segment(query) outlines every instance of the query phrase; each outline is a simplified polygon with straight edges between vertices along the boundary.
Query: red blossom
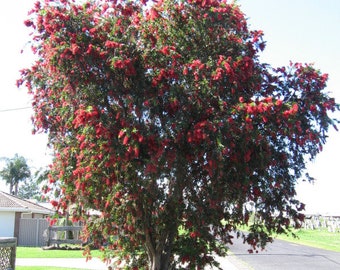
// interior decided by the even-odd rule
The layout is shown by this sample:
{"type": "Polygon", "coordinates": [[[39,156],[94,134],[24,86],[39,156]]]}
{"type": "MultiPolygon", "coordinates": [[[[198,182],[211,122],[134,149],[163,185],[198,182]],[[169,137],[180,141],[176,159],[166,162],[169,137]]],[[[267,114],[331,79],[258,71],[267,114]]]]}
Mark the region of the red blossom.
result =
{"type": "Polygon", "coordinates": [[[155,8],[151,8],[150,10],[150,14],[149,15],[151,20],[155,20],[155,19],[159,18],[160,14],[158,12],[155,8]]]}
{"type": "Polygon", "coordinates": [[[169,46],[164,46],[161,50],[161,52],[165,55],[169,55],[170,53],[169,46]]]}
{"type": "Polygon", "coordinates": [[[30,27],[30,26],[34,26],[34,23],[30,20],[25,20],[24,22],[25,26],[30,27]]]}
{"type": "Polygon", "coordinates": [[[80,47],[76,44],[72,44],[71,47],[72,54],[75,55],[80,51],[80,47]]]}
{"type": "Polygon", "coordinates": [[[50,202],[53,207],[57,207],[59,203],[57,201],[53,200],[50,201],[50,202]]]}
{"type": "Polygon", "coordinates": [[[109,48],[119,48],[123,45],[117,42],[111,41],[106,41],[105,44],[106,47],[109,48]]]}
{"type": "Polygon", "coordinates": [[[115,60],[113,63],[113,64],[115,68],[119,68],[120,69],[125,68],[125,64],[123,60],[115,60]]]}
{"type": "Polygon", "coordinates": [[[125,135],[123,139],[123,145],[127,145],[129,141],[129,136],[125,135]]]}

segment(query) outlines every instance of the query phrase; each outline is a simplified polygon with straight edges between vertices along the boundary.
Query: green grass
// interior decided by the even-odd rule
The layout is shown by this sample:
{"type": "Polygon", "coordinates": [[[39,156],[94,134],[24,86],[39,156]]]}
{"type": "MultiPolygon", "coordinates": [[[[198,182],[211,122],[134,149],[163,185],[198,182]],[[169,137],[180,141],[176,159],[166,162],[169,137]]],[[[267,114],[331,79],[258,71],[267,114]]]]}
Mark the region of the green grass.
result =
{"type": "MultiPolygon", "coordinates": [[[[84,258],[83,254],[83,250],[44,250],[38,247],[17,247],[16,256],[18,258],[84,258]]],[[[16,266],[16,270],[46,270],[46,266],[16,266]]],[[[52,267],[48,267],[48,270],[80,270],[74,268],[52,267]]],[[[91,250],[91,257],[101,257],[100,251],[96,250],[91,250]]]]}
{"type": "MultiPolygon", "coordinates": [[[[274,235],[271,237],[278,239],[298,244],[314,247],[332,251],[340,252],[340,232],[330,232],[326,229],[313,230],[303,229],[293,229],[292,232],[297,236],[296,238],[291,235],[279,234],[281,235],[274,235]]],[[[238,229],[245,232],[249,231],[249,226],[240,226],[238,229]]]]}
{"type": "MultiPolygon", "coordinates": [[[[16,257],[19,258],[84,258],[83,254],[83,250],[44,250],[41,248],[37,247],[31,248],[33,247],[17,247],[16,257]]],[[[92,250],[91,252],[91,256],[94,257],[101,257],[101,255],[100,251],[96,250],[92,250]]]]}
{"type": "Polygon", "coordinates": [[[299,237],[295,238],[292,236],[280,235],[275,238],[279,239],[284,240],[295,243],[310,246],[333,251],[340,252],[340,233],[333,233],[329,232],[325,229],[321,230],[310,230],[300,229],[293,232],[299,237]]]}
{"type": "MultiPolygon", "coordinates": [[[[46,270],[46,267],[44,266],[16,266],[16,270],[46,270]]],[[[68,268],[52,267],[48,267],[48,270],[78,270],[80,269],[72,268],[68,268]]]]}

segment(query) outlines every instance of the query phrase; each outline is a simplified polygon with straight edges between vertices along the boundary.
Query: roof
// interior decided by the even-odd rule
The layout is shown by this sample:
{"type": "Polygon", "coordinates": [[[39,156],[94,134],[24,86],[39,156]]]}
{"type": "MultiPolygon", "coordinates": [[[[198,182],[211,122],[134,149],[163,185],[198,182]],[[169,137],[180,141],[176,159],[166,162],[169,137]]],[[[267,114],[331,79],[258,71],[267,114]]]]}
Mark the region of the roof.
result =
{"type": "Polygon", "coordinates": [[[39,205],[31,202],[6,193],[2,191],[0,191],[0,211],[4,211],[9,212],[9,211],[20,212],[29,212],[43,214],[52,214],[53,212],[49,209],[39,205]]]}

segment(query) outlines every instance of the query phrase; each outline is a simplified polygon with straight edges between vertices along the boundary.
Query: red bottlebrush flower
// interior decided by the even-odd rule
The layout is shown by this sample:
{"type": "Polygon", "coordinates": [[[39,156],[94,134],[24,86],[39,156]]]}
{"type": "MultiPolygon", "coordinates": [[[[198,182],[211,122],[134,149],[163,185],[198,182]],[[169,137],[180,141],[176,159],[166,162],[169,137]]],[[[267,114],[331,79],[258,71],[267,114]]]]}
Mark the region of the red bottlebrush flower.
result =
{"type": "Polygon", "coordinates": [[[328,74],[322,74],[321,79],[322,83],[325,83],[328,79],[328,74]]]}
{"type": "Polygon", "coordinates": [[[253,190],[254,195],[257,197],[261,195],[261,192],[259,188],[255,187],[253,190]]]}
{"type": "Polygon", "coordinates": [[[93,49],[93,45],[91,44],[90,43],[86,52],[88,54],[92,53],[93,49]]]}
{"type": "Polygon", "coordinates": [[[168,46],[164,46],[160,51],[165,55],[169,55],[170,53],[169,47],[168,46]]]}
{"type": "Polygon", "coordinates": [[[221,79],[223,74],[223,69],[219,67],[216,69],[216,72],[214,76],[213,75],[213,79],[217,81],[221,79]]]}
{"type": "Polygon", "coordinates": [[[278,99],[276,102],[276,106],[282,106],[283,102],[282,100],[278,99]]]}
{"type": "Polygon", "coordinates": [[[117,68],[121,69],[125,67],[124,61],[120,60],[115,60],[113,64],[115,68],[117,68]]]}
{"type": "Polygon", "coordinates": [[[183,75],[188,75],[189,72],[187,67],[184,67],[183,71],[183,75]]]}
{"type": "Polygon", "coordinates": [[[244,156],[244,160],[245,162],[249,162],[251,158],[251,150],[248,150],[244,156]]]}
{"type": "Polygon", "coordinates": [[[53,207],[57,207],[58,206],[58,202],[54,200],[51,200],[50,202],[53,207]]]}
{"type": "Polygon", "coordinates": [[[313,103],[311,106],[310,104],[310,110],[311,112],[315,112],[316,111],[316,107],[313,103]]]}
{"type": "Polygon", "coordinates": [[[30,20],[25,20],[24,22],[25,26],[29,27],[33,25],[34,25],[32,21],[30,20]]]}
{"type": "Polygon", "coordinates": [[[125,130],[120,130],[119,135],[118,133],[118,138],[122,138],[125,134],[125,130]]]}
{"type": "Polygon", "coordinates": [[[229,64],[229,63],[225,61],[224,64],[225,69],[227,74],[231,74],[232,73],[232,69],[229,64]]]}
{"type": "Polygon", "coordinates": [[[116,192],[114,197],[118,199],[122,197],[122,192],[116,191],[118,192],[116,192]]]}
{"type": "Polygon", "coordinates": [[[127,145],[129,141],[129,137],[127,136],[126,135],[123,139],[123,145],[127,145]]]}
{"type": "Polygon", "coordinates": [[[134,147],[133,151],[134,149],[134,153],[135,157],[139,157],[140,151],[139,147],[134,147]]]}
{"type": "Polygon", "coordinates": [[[191,239],[192,238],[196,238],[200,237],[200,232],[196,231],[192,232],[190,234],[191,239]]]}
{"type": "Polygon", "coordinates": [[[291,109],[293,114],[297,113],[298,111],[299,106],[298,105],[296,102],[294,105],[293,103],[292,109],[291,109]]]}
{"type": "Polygon", "coordinates": [[[80,50],[80,47],[76,44],[72,44],[71,47],[71,51],[73,55],[77,54],[80,50]]]}
{"type": "Polygon", "coordinates": [[[89,29],[89,33],[94,34],[95,34],[97,30],[94,26],[93,28],[89,29]]]}
{"type": "Polygon", "coordinates": [[[159,14],[157,10],[153,8],[151,8],[150,13],[150,19],[153,20],[157,19],[160,15],[159,14]]]}
{"type": "Polygon", "coordinates": [[[77,138],[79,142],[83,142],[85,139],[86,138],[85,135],[79,135],[81,136],[77,136],[77,138]]]}
{"type": "Polygon", "coordinates": [[[120,48],[121,46],[121,44],[117,42],[111,41],[106,41],[105,44],[106,47],[109,48],[120,48]]]}

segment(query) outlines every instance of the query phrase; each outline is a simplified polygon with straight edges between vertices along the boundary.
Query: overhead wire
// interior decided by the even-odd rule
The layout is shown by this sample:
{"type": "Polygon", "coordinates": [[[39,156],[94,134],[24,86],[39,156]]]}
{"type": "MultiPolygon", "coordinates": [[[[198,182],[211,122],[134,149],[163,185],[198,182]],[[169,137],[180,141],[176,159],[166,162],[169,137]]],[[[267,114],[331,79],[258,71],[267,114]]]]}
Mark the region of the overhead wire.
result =
{"type": "Polygon", "coordinates": [[[20,107],[18,108],[14,108],[4,109],[0,109],[0,114],[2,112],[6,112],[15,111],[29,109],[33,107],[20,107]]]}

